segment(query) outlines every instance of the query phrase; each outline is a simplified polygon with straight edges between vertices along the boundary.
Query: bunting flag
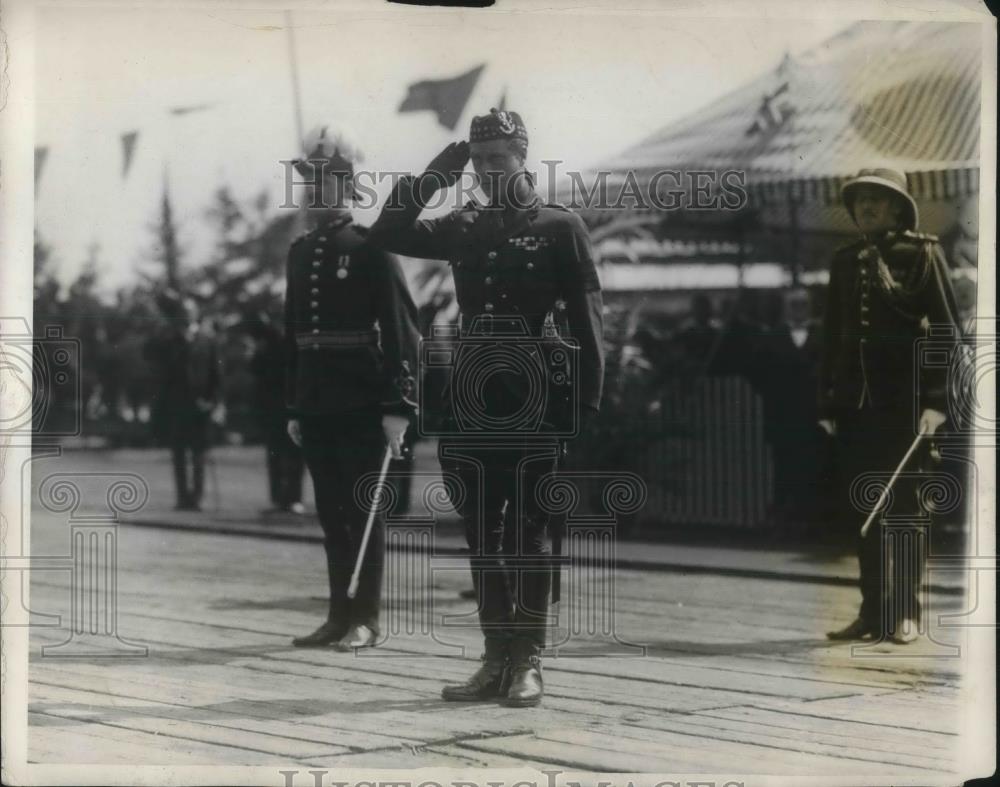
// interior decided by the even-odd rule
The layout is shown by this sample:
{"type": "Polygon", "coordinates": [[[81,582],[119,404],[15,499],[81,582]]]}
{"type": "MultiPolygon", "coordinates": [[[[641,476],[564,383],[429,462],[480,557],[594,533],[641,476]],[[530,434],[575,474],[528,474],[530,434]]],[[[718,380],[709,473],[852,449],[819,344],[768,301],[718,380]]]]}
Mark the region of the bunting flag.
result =
{"type": "Polygon", "coordinates": [[[37,192],[38,187],[49,150],[47,146],[42,146],[34,148],[34,185],[37,192]]]}
{"type": "Polygon", "coordinates": [[[779,104],[777,99],[789,91],[789,84],[786,80],[772,92],[764,95],[753,122],[746,132],[746,136],[762,135],[770,137],[783,126],[795,110],[787,100],[779,104]]]}
{"type": "Polygon", "coordinates": [[[126,178],[128,174],[133,158],[134,151],[138,135],[138,131],[130,131],[121,135],[123,159],[122,178],[126,178]]]}
{"type": "Polygon", "coordinates": [[[206,110],[214,107],[216,104],[211,102],[192,105],[173,107],[168,110],[170,115],[175,116],[183,116],[189,114],[206,110]]]}
{"type": "Polygon", "coordinates": [[[435,112],[439,123],[449,130],[454,130],[485,66],[483,64],[459,76],[444,80],[426,80],[410,85],[406,96],[398,109],[399,113],[428,110],[435,112]]]}

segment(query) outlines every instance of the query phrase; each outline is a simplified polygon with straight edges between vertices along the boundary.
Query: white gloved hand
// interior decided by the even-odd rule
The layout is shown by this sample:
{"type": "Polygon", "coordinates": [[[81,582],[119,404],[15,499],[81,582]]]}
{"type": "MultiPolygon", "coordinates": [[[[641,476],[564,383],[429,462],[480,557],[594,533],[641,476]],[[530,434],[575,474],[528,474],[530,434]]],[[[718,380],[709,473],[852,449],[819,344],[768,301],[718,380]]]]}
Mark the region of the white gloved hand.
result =
{"type": "Polygon", "coordinates": [[[300,448],[302,445],[302,438],[301,425],[299,419],[292,419],[288,421],[287,428],[287,433],[294,444],[300,448]]]}
{"type": "Polygon", "coordinates": [[[931,408],[923,409],[918,426],[919,430],[927,435],[933,435],[943,423],[947,420],[947,416],[942,412],[931,408]]]}
{"type": "Polygon", "coordinates": [[[409,419],[403,416],[391,414],[385,414],[382,418],[382,426],[385,437],[394,459],[399,459],[403,458],[402,451],[402,441],[405,433],[409,425],[409,419]]]}

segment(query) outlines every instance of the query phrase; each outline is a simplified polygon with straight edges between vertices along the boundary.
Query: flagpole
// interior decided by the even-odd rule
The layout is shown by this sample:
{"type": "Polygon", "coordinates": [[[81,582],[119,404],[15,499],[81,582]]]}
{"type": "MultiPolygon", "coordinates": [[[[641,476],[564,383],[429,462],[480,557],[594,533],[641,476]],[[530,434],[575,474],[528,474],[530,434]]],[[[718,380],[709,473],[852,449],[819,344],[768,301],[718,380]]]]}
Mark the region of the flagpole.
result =
{"type": "MultiPolygon", "coordinates": [[[[793,185],[798,162],[795,152],[795,138],[794,134],[795,114],[794,110],[790,110],[786,126],[790,142],[789,147],[791,178],[789,184],[788,193],[789,222],[791,233],[791,285],[796,288],[800,282],[800,257],[801,235],[799,221],[799,201],[794,192],[793,185]]],[[[793,96],[792,83],[792,64],[790,52],[787,48],[780,68],[788,70],[785,80],[788,87],[788,96],[790,100],[793,96]]]]}
{"type": "Polygon", "coordinates": [[[292,14],[291,10],[286,10],[285,15],[289,54],[292,89],[297,138],[295,148],[296,150],[301,145],[304,138],[304,133],[302,116],[300,83],[299,79],[295,41],[292,21],[292,14]]]}

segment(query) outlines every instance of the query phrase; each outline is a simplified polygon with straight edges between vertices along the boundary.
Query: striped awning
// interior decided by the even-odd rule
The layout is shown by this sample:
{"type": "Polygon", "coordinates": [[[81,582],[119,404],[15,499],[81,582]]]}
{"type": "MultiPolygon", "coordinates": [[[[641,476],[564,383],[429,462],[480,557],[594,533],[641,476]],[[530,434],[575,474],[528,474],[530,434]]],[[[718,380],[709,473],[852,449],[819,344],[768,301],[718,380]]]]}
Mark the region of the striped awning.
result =
{"type": "MultiPolygon", "coordinates": [[[[841,188],[850,176],[820,176],[811,178],[801,177],[782,181],[776,180],[752,181],[748,182],[748,192],[752,202],[765,205],[770,202],[794,200],[798,202],[818,201],[825,205],[839,204],[841,188]]],[[[979,193],[979,167],[964,166],[950,169],[911,171],[906,173],[910,193],[918,200],[932,200],[955,199],[979,193]]]]}
{"type": "Polygon", "coordinates": [[[610,184],[632,172],[640,183],[660,170],[735,170],[744,171],[751,199],[763,202],[775,199],[817,200],[828,204],[837,201],[843,180],[862,167],[890,166],[908,173],[915,196],[932,200],[978,193],[981,76],[980,25],[964,23],[869,22],[856,23],[817,47],[794,59],[788,57],[775,69],[723,97],[688,118],[671,125],[595,169],[611,172],[610,184]]]}

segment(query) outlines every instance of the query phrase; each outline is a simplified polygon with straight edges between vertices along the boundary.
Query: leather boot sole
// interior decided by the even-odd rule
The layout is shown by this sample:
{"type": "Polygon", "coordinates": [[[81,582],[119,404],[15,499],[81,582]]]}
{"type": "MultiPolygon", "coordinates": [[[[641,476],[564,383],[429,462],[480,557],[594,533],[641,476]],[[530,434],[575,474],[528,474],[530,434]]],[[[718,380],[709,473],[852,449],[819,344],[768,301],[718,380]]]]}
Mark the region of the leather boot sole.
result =
{"type": "Polygon", "coordinates": [[[299,648],[313,648],[317,649],[330,647],[333,643],[338,642],[336,638],[331,640],[312,641],[304,642],[295,640],[291,641],[293,646],[299,648]]]}
{"type": "Polygon", "coordinates": [[[501,696],[498,692],[478,695],[461,695],[449,694],[443,689],[440,695],[444,701],[451,702],[484,702],[498,699],[501,696]]]}
{"type": "Polygon", "coordinates": [[[513,707],[517,708],[538,706],[541,702],[543,696],[536,696],[538,697],[516,698],[505,697],[502,702],[502,704],[508,707],[513,707]]]}

